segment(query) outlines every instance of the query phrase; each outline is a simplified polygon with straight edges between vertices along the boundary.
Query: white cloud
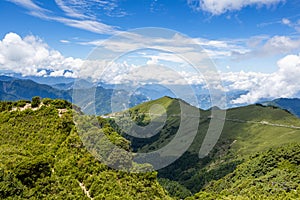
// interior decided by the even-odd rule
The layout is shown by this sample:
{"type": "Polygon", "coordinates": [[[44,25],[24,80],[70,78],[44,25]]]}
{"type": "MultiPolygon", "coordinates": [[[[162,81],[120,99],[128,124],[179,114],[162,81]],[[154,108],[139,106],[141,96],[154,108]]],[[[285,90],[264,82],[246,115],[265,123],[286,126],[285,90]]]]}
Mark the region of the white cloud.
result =
{"type": "Polygon", "coordinates": [[[50,76],[55,77],[60,77],[64,76],[64,72],[66,71],[63,70],[58,70],[53,72],[52,73],[51,71],[50,76]]]}
{"type": "Polygon", "coordinates": [[[245,84],[244,83],[244,88],[239,85],[239,84],[243,83],[243,80],[237,80],[231,87],[239,88],[244,89],[249,90],[249,94],[243,95],[239,98],[233,101],[233,103],[254,103],[258,101],[263,98],[271,98],[269,99],[283,97],[288,98],[292,97],[300,91],[300,78],[299,80],[300,74],[300,54],[298,55],[289,55],[281,59],[277,63],[278,67],[278,71],[271,74],[261,74],[258,77],[254,72],[254,79],[249,76],[244,80],[245,84]]]}
{"type": "Polygon", "coordinates": [[[147,62],[146,64],[149,65],[154,65],[158,64],[158,60],[157,56],[152,56],[147,62]]]}
{"type": "Polygon", "coordinates": [[[43,11],[47,11],[36,4],[31,0],[7,0],[9,1],[16,4],[24,7],[30,10],[43,11]]]}
{"type": "Polygon", "coordinates": [[[291,21],[288,19],[287,18],[283,18],[282,20],[282,24],[289,25],[291,24],[291,21]]]}
{"type": "Polygon", "coordinates": [[[275,5],[281,2],[285,2],[285,0],[188,0],[188,3],[193,9],[198,10],[203,10],[209,12],[214,15],[219,15],[225,13],[229,11],[234,11],[241,10],[243,7],[256,5],[257,6],[261,7],[262,6],[268,6],[275,5]]]}
{"type": "MultiPolygon", "coordinates": [[[[83,62],[81,59],[77,59],[70,57],[65,57],[59,52],[50,48],[50,47],[39,38],[31,35],[21,38],[18,34],[14,33],[8,33],[0,42],[0,70],[7,70],[23,74],[24,75],[32,75],[41,76],[46,75],[46,70],[53,71],[51,76],[58,75],[65,75],[60,71],[69,70],[76,72],[79,69],[83,62]]],[[[66,75],[70,76],[70,72],[66,75]]]]}
{"type": "Polygon", "coordinates": [[[258,51],[258,53],[264,53],[264,55],[288,53],[294,50],[300,49],[300,39],[293,39],[289,37],[285,36],[275,36],[266,41],[266,42],[261,49],[261,50],[258,51]],[[259,52],[260,51],[262,52],[259,52]]]}
{"type": "Polygon", "coordinates": [[[83,18],[96,19],[98,14],[104,14],[110,17],[121,17],[127,15],[127,14],[119,5],[119,1],[117,0],[88,0],[90,1],[82,0],[55,0],[56,3],[68,16],[83,19],[83,18]]]}
{"type": "Polygon", "coordinates": [[[300,32],[300,20],[294,21],[294,22],[287,18],[283,18],[281,21],[282,24],[285,25],[286,25],[294,29],[298,32],[300,32]]]}
{"type": "MultiPolygon", "coordinates": [[[[56,0],[57,5],[64,11],[66,16],[60,16],[56,14],[52,11],[50,11],[37,5],[36,3],[31,0],[10,0],[10,2],[14,3],[27,9],[30,15],[38,17],[42,19],[54,21],[62,23],[69,26],[89,31],[102,34],[112,34],[117,33],[116,27],[108,25],[99,21],[94,17],[78,11],[71,7],[66,5],[66,2],[60,0],[56,0]]],[[[88,5],[93,6],[88,3],[84,1],[81,1],[81,6],[88,5]]],[[[69,3],[74,4],[79,1],[69,1],[69,3]]],[[[81,7],[81,10],[84,10],[84,7],[81,7]]],[[[98,1],[94,2],[95,3],[98,1]]]]}
{"type": "Polygon", "coordinates": [[[71,42],[68,40],[60,40],[60,42],[66,44],[71,42]]]}
{"type": "Polygon", "coordinates": [[[85,18],[87,17],[83,14],[70,7],[66,5],[66,1],[60,0],[55,0],[56,3],[66,14],[67,15],[71,17],[80,18],[80,19],[85,18]]]}
{"type": "MultiPolygon", "coordinates": [[[[84,45],[88,45],[97,46],[100,48],[102,47],[113,52],[126,52],[138,49],[147,47],[149,48],[160,49],[176,53],[180,53],[184,57],[191,59],[198,60],[200,54],[204,57],[210,56],[211,58],[215,59],[227,57],[227,58],[232,56],[236,54],[243,55],[251,52],[251,48],[246,47],[247,39],[227,40],[211,40],[203,38],[190,38],[184,37],[179,34],[174,34],[173,37],[169,37],[165,38],[163,35],[160,37],[151,37],[151,34],[140,34],[126,33],[124,32],[119,35],[108,40],[95,40],[87,42],[82,42],[78,44],[84,45]],[[193,54],[195,50],[195,45],[198,45],[196,54],[193,54]]],[[[182,59],[170,56],[167,54],[161,54],[158,59],[171,61],[178,62],[182,62],[182,59]]]]}
{"type": "Polygon", "coordinates": [[[280,55],[285,54],[291,54],[300,51],[300,38],[298,37],[291,37],[280,35],[276,35],[271,37],[266,36],[258,37],[260,36],[250,38],[248,39],[244,39],[245,47],[243,48],[248,50],[246,51],[237,51],[231,52],[230,56],[238,60],[242,60],[254,58],[258,58],[271,57],[280,55]]]}
{"type": "Polygon", "coordinates": [[[47,71],[43,69],[44,70],[42,70],[35,74],[37,76],[46,76],[47,75],[47,71]]]}

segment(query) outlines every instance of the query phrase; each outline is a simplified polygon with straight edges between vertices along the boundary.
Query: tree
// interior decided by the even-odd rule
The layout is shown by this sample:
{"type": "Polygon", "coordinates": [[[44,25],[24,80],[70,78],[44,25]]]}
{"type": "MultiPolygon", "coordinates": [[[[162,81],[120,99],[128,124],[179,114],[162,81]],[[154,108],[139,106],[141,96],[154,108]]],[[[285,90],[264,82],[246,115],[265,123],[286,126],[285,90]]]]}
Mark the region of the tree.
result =
{"type": "Polygon", "coordinates": [[[41,100],[39,96],[36,96],[32,98],[31,107],[34,108],[39,106],[41,102],[41,100]]]}

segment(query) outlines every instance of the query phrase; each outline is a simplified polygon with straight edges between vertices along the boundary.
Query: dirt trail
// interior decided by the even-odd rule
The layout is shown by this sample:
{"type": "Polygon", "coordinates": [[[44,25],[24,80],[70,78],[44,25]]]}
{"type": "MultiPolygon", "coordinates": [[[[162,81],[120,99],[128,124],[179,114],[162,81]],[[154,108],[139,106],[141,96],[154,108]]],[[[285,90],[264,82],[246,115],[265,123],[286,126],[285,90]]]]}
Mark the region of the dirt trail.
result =
{"type": "Polygon", "coordinates": [[[79,182],[78,181],[79,185],[84,192],[87,197],[92,200],[94,199],[90,196],[90,195],[89,191],[88,191],[83,183],[79,182]]]}

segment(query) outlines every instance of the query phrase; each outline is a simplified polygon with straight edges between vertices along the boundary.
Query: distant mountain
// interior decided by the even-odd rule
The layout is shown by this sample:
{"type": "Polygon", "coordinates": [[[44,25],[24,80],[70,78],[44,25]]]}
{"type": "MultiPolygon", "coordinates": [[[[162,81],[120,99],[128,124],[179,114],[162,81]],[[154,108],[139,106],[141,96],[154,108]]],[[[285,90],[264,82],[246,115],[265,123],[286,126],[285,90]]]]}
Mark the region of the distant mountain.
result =
{"type": "Polygon", "coordinates": [[[33,96],[38,96],[42,98],[61,99],[67,100],[72,102],[81,107],[83,111],[87,113],[101,115],[115,111],[120,111],[139,104],[146,101],[148,99],[146,97],[140,94],[135,94],[131,95],[127,91],[123,90],[118,90],[106,89],[99,86],[95,87],[86,81],[82,81],[70,83],[63,83],[53,86],[46,85],[44,84],[40,84],[28,79],[20,79],[4,76],[0,76],[0,100],[5,101],[27,100],[31,100],[33,96]],[[112,104],[112,98],[114,94],[116,94],[121,98],[113,98],[119,101],[112,104]],[[125,107],[119,103],[125,101],[129,106],[125,107]],[[129,100],[125,98],[130,97],[129,100]],[[74,94],[76,97],[74,100],[74,94]]]}
{"type": "Polygon", "coordinates": [[[266,105],[278,107],[283,109],[287,110],[295,115],[300,118],[300,99],[296,98],[280,98],[278,99],[274,99],[276,100],[261,103],[262,105],[266,105]]]}
{"type": "Polygon", "coordinates": [[[1,75],[0,77],[0,81],[10,81],[16,79],[16,78],[8,76],[1,75]]]}
{"type": "Polygon", "coordinates": [[[71,101],[71,97],[70,93],[56,89],[48,85],[42,84],[40,84],[28,79],[20,79],[2,76],[0,79],[0,100],[20,100],[22,99],[27,100],[31,100],[32,97],[37,96],[44,98],[48,97],[49,98],[59,98],[71,101]]]}
{"type": "Polygon", "coordinates": [[[7,76],[13,77],[17,79],[29,79],[40,84],[53,85],[53,84],[66,83],[70,83],[75,81],[75,79],[73,78],[67,78],[63,76],[56,77],[54,76],[49,76],[51,72],[50,70],[46,70],[48,76],[23,76],[22,74],[16,73],[12,73],[7,76]]]}
{"type": "MultiPolygon", "coordinates": [[[[217,120],[226,120],[221,135],[211,152],[206,156],[199,158],[199,152],[213,117],[210,110],[203,110],[190,106],[191,112],[187,113],[200,112],[198,132],[193,142],[186,152],[177,160],[170,165],[162,169],[158,170],[158,176],[163,179],[162,183],[166,183],[166,179],[177,182],[180,186],[189,190],[190,192],[195,193],[205,188],[206,184],[219,179],[231,173],[242,163],[246,162],[250,155],[264,152],[272,148],[276,148],[296,142],[300,142],[300,119],[285,110],[273,106],[251,105],[247,106],[235,108],[226,110],[226,118],[217,120]]],[[[126,138],[131,141],[131,145],[134,151],[146,153],[158,150],[170,143],[175,136],[182,122],[180,107],[181,102],[187,104],[181,100],[168,97],[164,97],[159,99],[141,104],[132,108],[128,111],[131,117],[139,126],[144,126],[150,123],[149,109],[156,105],[161,105],[166,111],[167,116],[166,121],[157,134],[151,137],[136,137],[126,134],[120,126],[126,128],[126,121],[123,116],[127,116],[119,113],[115,118],[110,119],[112,126],[126,138]]],[[[194,121],[192,115],[188,123],[194,121]]],[[[180,195],[176,198],[182,198],[186,195],[180,195]]],[[[189,134],[189,129],[182,130],[189,134]]],[[[148,136],[149,132],[143,133],[148,136]]],[[[175,191],[171,194],[176,196],[175,191]]],[[[297,181],[300,179],[293,178],[297,181]]],[[[259,199],[257,195],[255,199],[259,199]]]]}
{"type": "Polygon", "coordinates": [[[90,114],[94,114],[101,115],[113,112],[121,111],[129,108],[139,104],[148,100],[146,97],[140,94],[136,94],[130,95],[130,93],[124,90],[120,90],[106,89],[100,86],[96,87],[86,88],[76,88],[72,90],[73,103],[81,107],[83,112],[90,114]]]}
{"type": "Polygon", "coordinates": [[[158,84],[145,84],[136,90],[136,93],[142,94],[146,96],[150,100],[154,100],[160,98],[164,96],[176,97],[176,95],[168,88],[162,85],[158,84]]]}
{"type": "Polygon", "coordinates": [[[71,90],[77,88],[90,88],[94,87],[94,84],[88,81],[82,79],[80,80],[74,81],[67,83],[59,83],[51,85],[53,87],[60,90],[71,90]]]}
{"type": "Polygon", "coordinates": [[[60,83],[52,85],[50,86],[54,88],[55,88],[59,90],[71,90],[73,87],[74,83],[72,82],[70,83],[60,83]]]}

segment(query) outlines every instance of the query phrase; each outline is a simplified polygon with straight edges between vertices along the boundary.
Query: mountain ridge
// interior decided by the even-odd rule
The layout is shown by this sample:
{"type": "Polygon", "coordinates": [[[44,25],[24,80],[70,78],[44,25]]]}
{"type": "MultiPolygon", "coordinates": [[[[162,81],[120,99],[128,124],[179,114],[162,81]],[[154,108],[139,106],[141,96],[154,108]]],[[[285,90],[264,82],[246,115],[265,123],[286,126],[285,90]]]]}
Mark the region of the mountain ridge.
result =
{"type": "MultiPolygon", "coordinates": [[[[204,159],[199,159],[198,153],[213,116],[211,114],[211,110],[203,110],[199,109],[200,114],[199,127],[198,132],[190,148],[177,160],[172,164],[158,171],[159,178],[166,179],[177,182],[181,186],[188,189],[193,193],[197,192],[206,185],[206,181],[209,182],[215,179],[220,179],[230,173],[252,154],[266,151],[270,148],[275,148],[280,146],[289,144],[296,141],[300,141],[300,120],[288,111],[283,109],[272,106],[265,106],[257,104],[234,108],[226,109],[226,114],[225,123],[221,135],[212,151],[204,159]]],[[[167,117],[165,125],[156,135],[149,139],[137,139],[120,132],[121,135],[131,141],[132,146],[135,151],[144,153],[153,151],[161,148],[170,142],[175,136],[180,124],[180,106],[176,105],[177,99],[165,97],[157,100],[147,102],[132,108],[130,113],[131,117],[137,124],[144,125],[148,125],[150,117],[143,115],[149,113],[150,106],[162,102],[162,106],[166,108],[167,117]],[[174,102],[172,107],[170,102],[174,102]]],[[[112,123],[112,126],[119,131],[117,124],[112,123]]],[[[109,120],[114,121],[114,119],[109,120]]]]}
{"type": "Polygon", "coordinates": [[[274,100],[261,103],[263,105],[275,106],[280,108],[285,109],[292,113],[298,117],[300,118],[300,99],[296,98],[277,98],[279,99],[274,99],[274,100]]]}

